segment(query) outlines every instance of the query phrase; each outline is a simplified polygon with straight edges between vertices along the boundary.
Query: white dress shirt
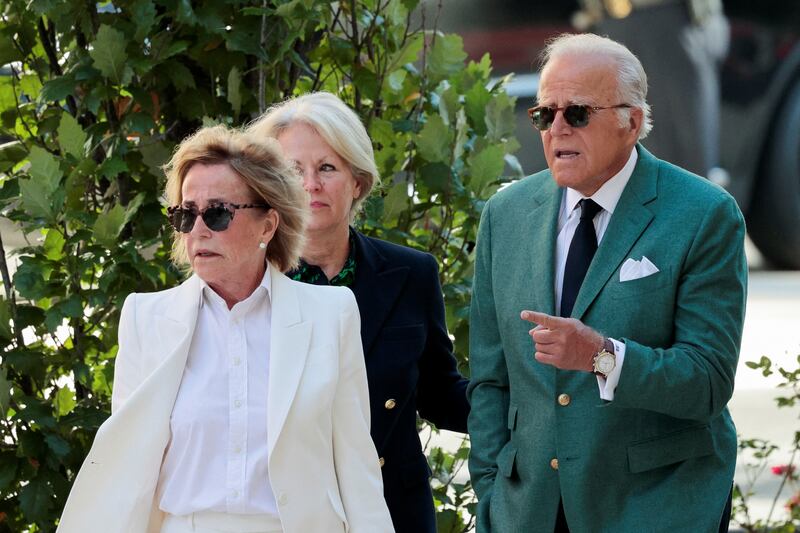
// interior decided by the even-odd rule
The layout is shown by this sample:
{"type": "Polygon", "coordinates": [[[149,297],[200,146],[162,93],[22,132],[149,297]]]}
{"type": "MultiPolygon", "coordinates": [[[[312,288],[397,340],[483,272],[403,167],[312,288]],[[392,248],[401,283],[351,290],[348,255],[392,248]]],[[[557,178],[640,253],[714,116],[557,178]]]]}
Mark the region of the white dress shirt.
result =
{"type": "MultiPolygon", "coordinates": [[[[585,197],[579,192],[568,187],[563,195],[559,215],[556,251],[555,291],[556,299],[556,314],[560,315],[561,300],[565,268],[570,244],[580,220],[579,201],[585,197]]],[[[603,209],[594,217],[594,224],[599,246],[619,200],[634,170],[638,157],[635,147],[628,160],[621,170],[602,185],[590,198],[603,209]]],[[[610,339],[614,345],[616,360],[616,367],[607,377],[597,376],[597,380],[601,398],[610,401],[614,399],[614,392],[619,380],[625,356],[625,344],[615,339],[610,339]]]]}
{"type": "Polygon", "coordinates": [[[261,283],[248,298],[236,304],[229,310],[224,300],[206,284],[202,284],[199,312],[185,369],[170,420],[171,438],[160,470],[157,496],[161,510],[174,515],[208,511],[236,514],[278,514],[276,502],[268,477],[267,405],[271,325],[271,282],[268,268],[261,283]]]}

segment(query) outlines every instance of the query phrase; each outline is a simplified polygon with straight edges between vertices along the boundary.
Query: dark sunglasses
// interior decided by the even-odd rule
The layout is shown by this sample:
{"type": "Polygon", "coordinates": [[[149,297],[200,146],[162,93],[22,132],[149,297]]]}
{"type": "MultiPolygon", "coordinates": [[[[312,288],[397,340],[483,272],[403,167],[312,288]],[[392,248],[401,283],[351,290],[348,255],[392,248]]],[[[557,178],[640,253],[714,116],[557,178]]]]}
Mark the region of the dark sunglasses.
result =
{"type": "Polygon", "coordinates": [[[558,111],[563,111],[564,119],[571,127],[580,128],[587,126],[589,122],[590,116],[593,112],[608,109],[627,108],[632,107],[628,104],[622,104],[605,107],[573,104],[564,107],[544,106],[535,107],[528,109],[528,114],[533,125],[537,130],[544,131],[549,129],[554,121],[558,111]]]}
{"type": "Polygon", "coordinates": [[[180,206],[172,206],[167,208],[167,218],[174,229],[179,232],[186,233],[192,232],[197,216],[200,215],[205,225],[211,230],[217,232],[226,230],[234,217],[235,210],[253,208],[270,208],[269,204],[246,204],[221,203],[217,204],[211,204],[201,211],[195,206],[186,207],[180,206]]]}

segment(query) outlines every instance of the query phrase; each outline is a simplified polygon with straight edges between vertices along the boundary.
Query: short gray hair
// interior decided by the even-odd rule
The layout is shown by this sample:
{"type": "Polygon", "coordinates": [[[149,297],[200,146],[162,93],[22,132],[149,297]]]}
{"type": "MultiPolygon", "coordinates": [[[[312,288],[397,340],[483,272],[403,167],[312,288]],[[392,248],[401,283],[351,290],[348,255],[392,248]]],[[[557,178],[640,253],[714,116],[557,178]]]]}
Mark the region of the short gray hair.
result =
{"type": "Polygon", "coordinates": [[[363,201],[379,181],[379,175],[375,161],[373,147],[368,134],[358,115],[339,98],[329,92],[316,92],[288,99],[271,107],[260,117],[247,127],[247,131],[258,136],[276,138],[294,123],[304,123],[314,129],[337,154],[348,164],[353,175],[360,186],[360,193],[351,206],[350,216],[352,220],[358,212],[363,201]]]}
{"type": "MultiPolygon", "coordinates": [[[[646,100],[648,87],[646,74],[640,61],[626,46],[609,38],[590,33],[580,34],[574,34],[564,33],[548,41],[541,55],[541,69],[543,70],[552,59],[562,56],[575,55],[595,55],[604,56],[614,60],[617,66],[617,95],[620,101],[642,110],[643,114],[643,120],[639,135],[639,140],[644,139],[652,129],[652,120],[650,107],[646,100]]],[[[625,108],[617,110],[620,126],[624,125],[630,117],[630,110],[625,108]]]]}

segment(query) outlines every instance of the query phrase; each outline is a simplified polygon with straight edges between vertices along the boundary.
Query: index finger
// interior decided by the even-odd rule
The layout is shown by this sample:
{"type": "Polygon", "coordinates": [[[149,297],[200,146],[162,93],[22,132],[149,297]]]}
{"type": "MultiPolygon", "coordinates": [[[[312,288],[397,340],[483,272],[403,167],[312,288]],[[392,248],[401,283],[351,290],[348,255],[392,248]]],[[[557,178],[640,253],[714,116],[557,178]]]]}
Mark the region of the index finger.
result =
{"type": "Polygon", "coordinates": [[[548,329],[552,329],[557,323],[556,317],[551,316],[545,313],[537,312],[538,311],[523,310],[520,315],[522,319],[542,326],[548,329]]]}

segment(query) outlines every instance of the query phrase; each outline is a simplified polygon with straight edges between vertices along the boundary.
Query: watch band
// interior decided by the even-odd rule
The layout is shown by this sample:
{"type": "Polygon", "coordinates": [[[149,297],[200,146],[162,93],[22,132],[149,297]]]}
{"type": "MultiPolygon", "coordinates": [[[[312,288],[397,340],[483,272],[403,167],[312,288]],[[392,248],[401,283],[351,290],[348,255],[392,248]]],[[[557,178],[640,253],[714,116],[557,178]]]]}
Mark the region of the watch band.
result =
{"type": "Polygon", "coordinates": [[[604,338],[604,345],[603,349],[608,352],[614,355],[616,355],[615,350],[615,346],[612,340],[608,337],[604,338]]]}

